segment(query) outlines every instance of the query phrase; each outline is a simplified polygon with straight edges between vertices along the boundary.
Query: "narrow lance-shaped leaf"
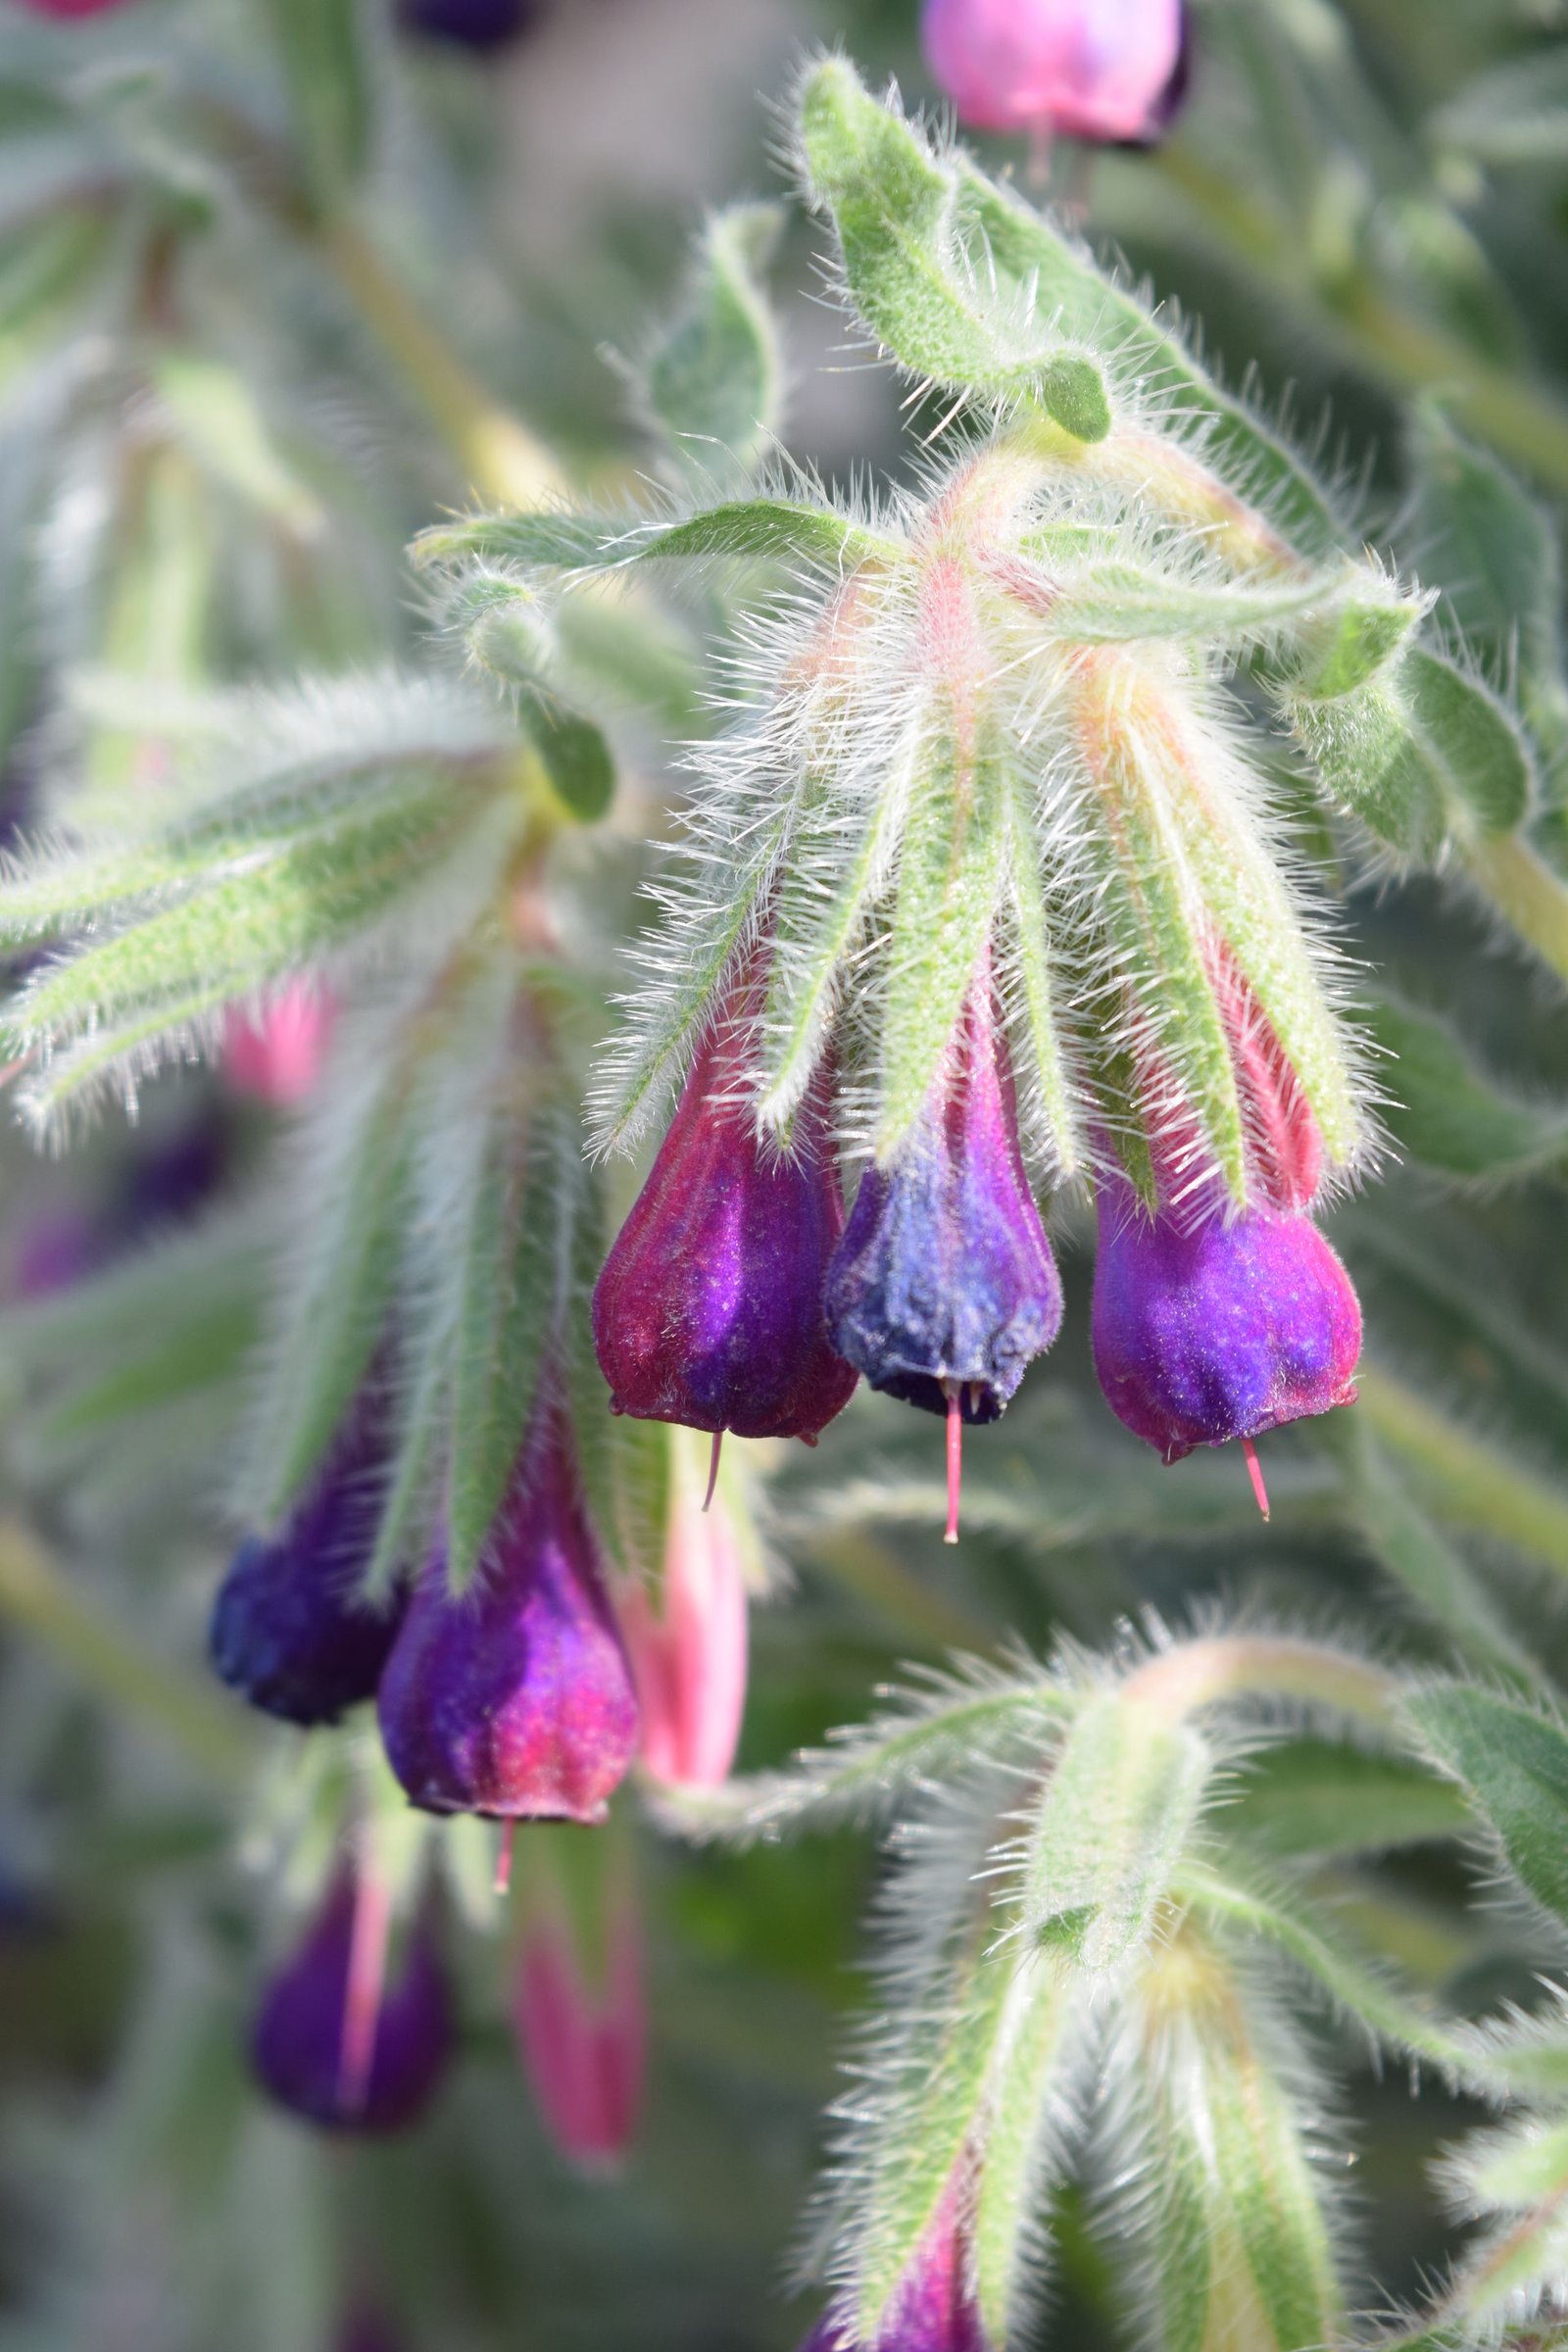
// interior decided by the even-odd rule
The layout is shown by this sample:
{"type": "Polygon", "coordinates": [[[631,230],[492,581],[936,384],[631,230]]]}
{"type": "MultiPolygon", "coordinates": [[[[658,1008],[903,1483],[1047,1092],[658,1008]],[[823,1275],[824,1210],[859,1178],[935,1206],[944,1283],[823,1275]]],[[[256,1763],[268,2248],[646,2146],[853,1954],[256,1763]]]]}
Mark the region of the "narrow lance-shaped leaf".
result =
{"type": "Polygon", "coordinates": [[[361,173],[368,152],[370,130],[370,74],[366,48],[367,14],[358,0],[266,0],[273,34],[291,96],[308,183],[318,209],[329,214],[361,173]]]}
{"type": "Polygon", "coordinates": [[[798,561],[846,569],[867,561],[897,562],[906,553],[901,544],[822,506],[778,497],[723,502],[670,525],[634,516],[599,517],[566,512],[477,517],[428,529],[414,542],[413,554],[421,564],[448,564],[466,560],[559,571],[605,570],[662,560],[798,561]]]}
{"type": "Polygon", "coordinates": [[[1568,1114],[1545,1102],[1532,1103],[1482,1072],[1442,1019],[1382,997],[1362,1014],[1368,1028],[1390,1056],[1390,1102],[1384,1117],[1402,1152],[1423,1165],[1453,1178],[1493,1183],[1568,1170],[1568,1114]]]}
{"type": "Polygon", "coordinates": [[[1004,918],[1015,977],[1013,1020],[1014,1057],[1024,1110],[1059,1181],[1068,1182],[1080,1171],[1083,1152],[1080,1116],[1061,1032],[1056,989],[1054,982],[1052,928],[1046,906],[1042,852],[1023,780],[1015,771],[1008,782],[1006,870],[1004,918]]]}
{"type": "Polygon", "coordinates": [[[1568,1732],[1556,1721],[1490,1690],[1447,1683],[1415,1694],[1406,1702],[1410,1720],[1435,1760],[1467,1789],[1518,1882],[1557,1921],[1568,1925],[1568,1732]]]}
{"type": "Polygon", "coordinates": [[[1061,1953],[1035,1948],[1016,1958],[993,2050],[982,2129],[983,2149],[971,2231],[975,2295],[987,2340],[998,2349],[1022,2343],[1039,2288],[1049,2191],[1063,2160],[1077,2074],[1075,1980],[1061,1953]]]}
{"type": "Polygon", "coordinates": [[[720,486],[729,477],[750,475],[769,451],[782,420],[783,368],[777,329],[762,281],[784,226],[783,210],[773,205],[749,203],[714,215],[705,228],[697,266],[679,316],[650,353],[640,373],[643,402],[684,471],[720,486]]]}

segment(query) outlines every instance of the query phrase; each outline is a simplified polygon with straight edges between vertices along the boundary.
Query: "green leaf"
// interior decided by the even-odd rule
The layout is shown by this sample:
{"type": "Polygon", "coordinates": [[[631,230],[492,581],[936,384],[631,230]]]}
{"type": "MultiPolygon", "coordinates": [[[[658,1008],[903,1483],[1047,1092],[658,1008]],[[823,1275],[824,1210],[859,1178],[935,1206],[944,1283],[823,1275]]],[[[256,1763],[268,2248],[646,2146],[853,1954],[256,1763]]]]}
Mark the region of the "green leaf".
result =
{"type": "Polygon", "coordinates": [[[1489,1690],[1452,1683],[1415,1693],[1406,1700],[1406,1712],[1430,1754],[1467,1790],[1517,1881],[1548,1915],[1568,1925],[1568,1731],[1558,1722],[1489,1690]]]}
{"type": "Polygon", "coordinates": [[[939,704],[929,720],[916,773],[911,776],[889,946],[889,972],[882,1017],[882,1066],[876,1146],[879,1160],[890,1159],[921,1113],[984,956],[1003,887],[1007,785],[999,744],[987,733],[965,735],[956,710],[939,704]]]}
{"type": "Polygon", "coordinates": [[[899,541],[870,530],[823,506],[778,498],[760,498],[722,503],[670,525],[633,517],[596,517],[564,512],[475,518],[426,530],[413,543],[413,556],[424,565],[469,560],[540,569],[572,570],[612,569],[660,560],[794,561],[834,569],[871,562],[899,562],[906,552],[899,541]]]}
{"type": "Polygon", "coordinates": [[[1059,1024],[1052,972],[1052,941],[1043,884],[1044,861],[1026,787],[1016,772],[1009,781],[1006,814],[1008,834],[1004,918],[1012,953],[1010,964],[1016,976],[1013,1033],[1025,1050],[1014,1055],[1024,1112],[1047,1151],[1052,1168],[1061,1182],[1070,1181],[1082,1168],[1082,1149],[1079,1112],[1059,1024]]]}
{"type": "MultiPolygon", "coordinates": [[[[1307,474],[1240,404],[1221,394],[1180,342],[1011,192],[986,179],[962,153],[942,159],[912,127],[867,93],[848,64],[834,59],[812,69],[802,89],[802,133],[812,195],[831,214],[839,236],[848,289],[862,318],[891,355],[917,376],[1033,403],[1081,448],[1089,441],[1150,481],[1147,436],[1108,430],[1109,406],[1052,391],[1045,374],[1054,357],[1093,361],[1100,382],[1124,374],[1157,382],[1161,400],[1206,428],[1205,458],[1222,466],[1234,489],[1267,509],[1267,526],[1240,517],[1240,537],[1278,547],[1278,530],[1301,556],[1318,560],[1341,547],[1341,530],[1307,474]]],[[[1171,448],[1172,480],[1179,501],[1191,497],[1197,468],[1171,448]]]]}
{"type": "Polygon", "coordinates": [[[1261,580],[1233,584],[1164,573],[1124,561],[1112,559],[1083,565],[1054,581],[1042,573],[1036,606],[1046,637],[1069,643],[1114,643],[1152,639],[1192,639],[1222,644],[1244,642],[1278,632],[1298,619],[1316,621],[1324,607],[1336,601],[1337,581],[1317,574],[1284,584],[1261,580]]]}
{"type": "Polygon", "coordinates": [[[1508,1544],[1561,1578],[1568,1578],[1568,1493],[1557,1483],[1377,1366],[1360,1367],[1361,1413],[1382,1442],[1416,1478],[1426,1503],[1445,1521],[1508,1544]]]}
{"type": "Polygon", "coordinates": [[[593,824],[607,813],[615,796],[616,776],[613,756],[602,731],[593,721],[562,706],[554,697],[523,697],[519,712],[522,726],[562,806],[580,823],[593,824]]]}
{"type": "Polygon", "coordinates": [[[1038,1949],[1017,1960],[999,2024],[988,2080],[981,2164],[970,2235],[975,2292],[987,2341],[999,2347],[1022,2341],[1040,2263],[1042,2215],[1054,2172],[1062,2166],[1061,2118],[1073,2073],[1074,1984],[1059,1955],[1038,1949]]]}
{"type": "Polygon", "coordinates": [[[1435,114],[1428,127],[1434,142],[1483,163],[1502,166],[1543,165],[1558,167],[1568,146],[1568,60],[1559,41],[1534,47],[1469,79],[1457,94],[1435,114]]]}
{"type": "Polygon", "coordinates": [[[1404,1154],[1426,1167],[1462,1181],[1526,1180],[1544,1173],[1568,1173],[1568,1112],[1512,1094],[1479,1069],[1443,1020],[1383,997],[1364,1008],[1363,1022],[1391,1059],[1390,1096],[1383,1119],[1404,1154]]]}
{"type": "Polygon", "coordinates": [[[323,526],[325,519],[318,498],[288,463],[275,442],[252,389],[237,371],[197,350],[161,348],[154,354],[153,378],[161,403],[189,450],[207,471],[264,514],[297,536],[313,539],[323,526]]]}
{"type": "Polygon", "coordinates": [[[265,0],[291,99],[305,171],[314,200],[321,213],[330,215],[362,174],[369,147],[371,117],[370,77],[365,12],[360,0],[265,0]]]}
{"type": "Polygon", "coordinates": [[[1454,1787],[1409,1759],[1317,1740],[1295,1740],[1256,1755],[1217,1823],[1225,1835],[1267,1856],[1323,1859],[1377,1853],[1461,1835],[1472,1824],[1469,1809],[1454,1787]]]}
{"type": "Polygon", "coordinates": [[[776,327],[762,282],[782,233],[785,216],[779,206],[749,203],[711,216],[703,234],[698,262],[679,317],[648,356],[642,374],[643,401],[683,467],[703,480],[749,477],[770,451],[782,421],[783,368],[776,327]]]}

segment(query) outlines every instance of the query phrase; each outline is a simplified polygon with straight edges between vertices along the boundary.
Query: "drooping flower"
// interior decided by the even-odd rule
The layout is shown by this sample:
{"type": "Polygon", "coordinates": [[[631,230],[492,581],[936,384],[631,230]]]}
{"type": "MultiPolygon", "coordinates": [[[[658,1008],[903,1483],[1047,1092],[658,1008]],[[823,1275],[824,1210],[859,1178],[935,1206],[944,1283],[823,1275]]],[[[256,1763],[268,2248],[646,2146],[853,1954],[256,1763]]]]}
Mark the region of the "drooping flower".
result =
{"type": "Polygon", "coordinates": [[[449,1987],[428,1913],[420,1914],[410,1933],[401,1967],[389,1984],[384,1973],[391,1918],[385,1888],[346,1861],[336,1872],[305,1939],[269,1983],[252,2034],[252,2062],[260,2082],[279,2104],[323,2129],[369,2133],[395,2132],[415,2123],[432,2097],[452,2051],[453,2024],[449,1987]]]}
{"type": "Polygon", "coordinates": [[[738,1743],[744,1711],[748,1661],[748,1599],[742,1542],[731,1503],[716,1484],[704,1501],[702,1479],[683,1432],[672,1431],[669,1500],[662,1577],[656,1597],[639,1585],[620,1596],[619,1615],[635,1672],[642,1725],[641,1761],[651,1777],[673,1787],[718,1787],[728,1775],[738,1743]]]}
{"type": "Polygon", "coordinates": [[[289,982],[255,1017],[235,1009],[229,1014],[224,1033],[223,1066],[231,1085],[276,1108],[290,1108],[309,1097],[319,1075],[330,1039],[335,1015],[332,1001],[303,981],[289,982]]]}
{"type": "Polygon", "coordinates": [[[536,13],[535,0],[403,0],[401,19],[407,28],[424,36],[485,53],[506,46],[523,31],[536,13]]]}
{"type": "Polygon", "coordinates": [[[643,2094],[646,2037],[640,1927],[630,1889],[620,1885],[611,1892],[598,1984],[592,1981],[564,1903],[548,1899],[531,1912],[526,1926],[514,1988],[512,2014],[518,2052],[548,2132],[563,2155],[577,2168],[593,2175],[614,2170],[625,2158],[635,2133],[643,2094]]]}
{"type": "Polygon", "coordinates": [[[1114,1177],[1102,1188],[1093,1305],[1093,1350],[1100,1384],[1117,1418],[1173,1463],[1200,1445],[1218,1446],[1238,1438],[1248,1447],[1264,1431],[1353,1401],[1361,1334],[1360,1308],[1345,1267],[1316,1226],[1304,1215],[1265,1206],[1187,1227],[1167,1208],[1152,1216],[1123,1180],[1114,1177]]]}
{"type": "Polygon", "coordinates": [[[930,70],[964,123],[987,131],[1062,135],[1097,142],[1145,142],[1164,130],[1182,95],[1185,82],[1187,28],[1184,0],[925,0],[921,33],[930,70]]]}
{"type": "Polygon", "coordinates": [[[21,5],[36,14],[63,20],[85,19],[126,5],[126,0],[21,0],[21,5]]]}
{"type": "Polygon", "coordinates": [[[348,1414],[313,1486],[274,1537],[248,1537],[235,1555],[216,1597],[209,1638],[211,1659],[220,1679],[259,1709],[306,1727],[333,1723],[346,1709],[373,1697],[399,1626],[400,1606],[368,1606],[359,1592],[378,1526],[379,1481],[386,1440],[384,1411],[373,1395],[363,1394],[348,1414]]]}
{"type": "Polygon", "coordinates": [[[950,2188],[875,2340],[865,2347],[830,2311],[803,2346],[801,2352],[990,2352],[989,2342],[968,2278],[968,2252],[957,2188],[950,2188]]]}
{"type": "Polygon", "coordinates": [[[1063,1314],[1059,1277],[1023,1166],[1007,1050],[988,976],[972,991],[946,1069],[940,1074],[922,1116],[889,1167],[868,1167],[828,1271],[824,1300],[831,1343],[877,1390],[948,1418],[955,1450],[960,1424],[992,1422],[1005,1409],[1031,1360],[1054,1342],[1063,1314]]]}
{"type": "Polygon", "coordinates": [[[700,1046],[655,1165],[605,1263],[593,1297],[596,1348],[617,1411],[743,1437],[814,1437],[848,1403],[857,1376],[828,1344],[821,1304],[824,1271],[844,1222],[836,1159],[820,1082],[800,1110],[793,1155],[783,1156],[760,1140],[746,1099],[747,1025],[757,995],[755,966],[742,974],[700,1046]]]}
{"type": "Polygon", "coordinates": [[[445,1550],[438,1546],[417,1584],[380,1683],[379,1716],[388,1760],[414,1804],[430,1811],[473,1813],[503,1820],[543,1819],[600,1821],[635,1751],[639,1720],[632,1674],[610,1602],[599,1548],[584,1511],[564,1416],[553,1399],[537,1409],[474,1585],[459,1598],[450,1594],[445,1550]]]}

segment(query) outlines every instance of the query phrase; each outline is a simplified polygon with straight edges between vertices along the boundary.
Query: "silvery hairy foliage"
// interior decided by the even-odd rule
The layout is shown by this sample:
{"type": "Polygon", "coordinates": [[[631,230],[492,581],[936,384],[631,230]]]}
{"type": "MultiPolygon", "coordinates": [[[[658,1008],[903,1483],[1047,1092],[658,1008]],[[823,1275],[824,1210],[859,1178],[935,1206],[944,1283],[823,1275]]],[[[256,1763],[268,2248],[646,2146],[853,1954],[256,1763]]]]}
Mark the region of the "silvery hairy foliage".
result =
{"type": "MultiPolygon", "coordinates": [[[[60,1661],[6,1740],[45,1779],[79,1682],[148,1852],[115,1867],[201,1873],[151,1905],[141,1987],[90,2134],[30,2119],[0,2159],[60,2234],[4,2342],[87,2347],[104,2309],[159,2314],[160,2340],[329,2341],[368,2268],[544,2341],[777,2345],[781,2193],[843,2007],[843,1846],[778,1850],[806,1833],[869,1829],[873,1956],[801,2238],[816,2352],[1003,2352],[1056,2328],[1172,2352],[1307,2352],[1323,2345],[1452,2348],[1555,2342],[1568,2320],[1568,1362],[1552,1321],[1568,1123],[1560,1106],[1568,931],[1556,524],[1508,460],[1551,480],[1545,410],[1510,407],[1479,362],[1402,410],[1396,496],[1379,493],[1212,364],[1196,333],[1067,213],[1030,198],[837,54],[803,69],[787,116],[794,211],[749,202],[715,214],[666,313],[625,332],[622,452],[560,462],[477,387],[442,316],[432,220],[482,234],[404,78],[388,12],[272,0],[75,50],[23,25],[0,81],[31,145],[9,179],[0,115],[0,226],[19,238],[13,341],[0,346],[0,728],[36,784],[0,876],[5,1083],[23,1140],[69,1170],[235,1078],[281,1010],[331,1035],[282,1135],[247,1129],[238,1177],[6,1312],[14,1455],[0,1607],[60,1661]],[[957,1534],[957,1425],[996,1417],[943,1367],[950,1485],[928,1424],[811,1357],[761,1446],[615,1375],[614,1234],[652,1158],[681,1207],[895,1193],[977,1070],[1013,1190],[978,1194],[1064,1261],[1066,1321],[1001,1426],[972,1444],[957,1534]],[[399,1966],[438,1928],[460,1954],[448,2034],[463,2078],[415,2152],[329,2171],[238,2083],[233,1827],[276,1984],[371,1886],[399,1966]],[[1115,1398],[1098,1293],[1117,1238],[1149,1226],[1172,1255],[1256,1234],[1334,1267],[1365,1351],[1224,1426],[1144,1424],[1115,1398]],[[639,1901],[658,1945],[654,2152],[627,2184],[567,2190],[494,2081],[503,2009],[526,2048],[529,1962],[584,1952],[608,2080],[632,2067],[612,2010],[639,1901]],[[282,1577],[321,1508],[353,1522],[335,1606],[375,1653],[303,1699],[270,1656],[214,1633],[221,1677],[306,1730],[266,1733],[201,1677],[215,1528],[282,1577]],[[818,248],[854,364],[886,366],[908,396],[897,472],[843,487],[792,457],[777,301],[801,236],[818,248]],[[1414,2255],[1384,2265],[1388,2101],[1419,2084],[1433,2221],[1414,2255]],[[483,1615],[535,1537],[565,1560],[515,1690],[480,1689],[512,1623],[483,1615]],[[681,1629],[726,1577],[728,1649],[684,1683],[681,1629]],[[1271,1521],[1219,1440],[1267,1432],[1271,1521]],[[140,1714],[183,1755],[190,1804],[119,1724],[140,1714]],[[415,255],[433,324],[379,247],[379,205],[415,255]],[[729,1777],[754,1612],[748,1770],[729,1777]]],[[[1379,117],[1327,5],[1212,1],[1201,22],[1259,190],[1250,258],[1303,334],[1404,392],[1419,325],[1460,355],[1498,326],[1454,190],[1484,170],[1538,167],[1507,62],[1448,100],[1412,142],[1379,117]],[[1271,219],[1311,218],[1318,279],[1294,291],[1271,219]]],[[[545,2131],[589,2172],[622,2153],[532,2056],[545,2131]]],[[[822,1267],[778,1242],[760,1313],[806,1305],[817,1347],[822,1267]]],[[[1224,176],[1174,148],[1168,195],[1223,220],[1224,176]]],[[[476,302],[498,367],[515,288],[476,264],[476,302]]],[[[655,1197],[659,1275],[703,1254],[655,1197]]]]}

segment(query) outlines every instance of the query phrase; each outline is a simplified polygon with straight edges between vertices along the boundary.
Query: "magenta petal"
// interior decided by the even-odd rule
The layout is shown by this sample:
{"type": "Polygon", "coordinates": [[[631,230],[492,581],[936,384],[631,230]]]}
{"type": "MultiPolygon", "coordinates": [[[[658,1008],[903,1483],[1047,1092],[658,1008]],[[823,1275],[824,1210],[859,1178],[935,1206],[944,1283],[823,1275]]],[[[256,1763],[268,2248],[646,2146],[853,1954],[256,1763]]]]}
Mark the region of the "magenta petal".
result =
{"type": "Polygon", "coordinates": [[[931,72],[964,123],[986,130],[1053,132],[1102,142],[1144,141],[1165,127],[1181,93],[1185,53],[1186,12],[1181,0],[925,0],[921,31],[931,72]]]}
{"type": "Polygon", "coordinates": [[[631,1671],[608,1595],[598,1548],[585,1516],[561,1413],[548,1406],[524,1450],[492,1540],[492,1552],[470,1591],[456,1600],[449,1595],[445,1555],[438,1549],[420,1578],[381,1681],[378,1711],[387,1758],[414,1804],[434,1812],[470,1812],[498,1818],[598,1821],[631,1762],[638,1738],[638,1715],[631,1671]]]}
{"type": "Polygon", "coordinates": [[[1360,1309],[1348,1273],[1325,1239],[1305,1216],[1263,1208],[1186,1231],[1167,1213],[1152,1217],[1123,1183],[1114,1183],[1103,1193],[1093,1302],[1093,1343],[1097,1373],[1108,1402],[1121,1421],[1173,1462],[1198,1446],[1246,1438],[1354,1400],[1353,1375],[1361,1344],[1360,1309]]]}
{"type": "MultiPolygon", "coordinates": [[[[967,2256],[964,2236],[956,2220],[956,2198],[951,2192],[920,2248],[874,2346],[865,2347],[863,2352],[989,2352],[989,2343],[967,2277],[967,2256]]],[[[828,2315],[812,2333],[801,2352],[858,2352],[855,2340],[828,2315]]]]}

